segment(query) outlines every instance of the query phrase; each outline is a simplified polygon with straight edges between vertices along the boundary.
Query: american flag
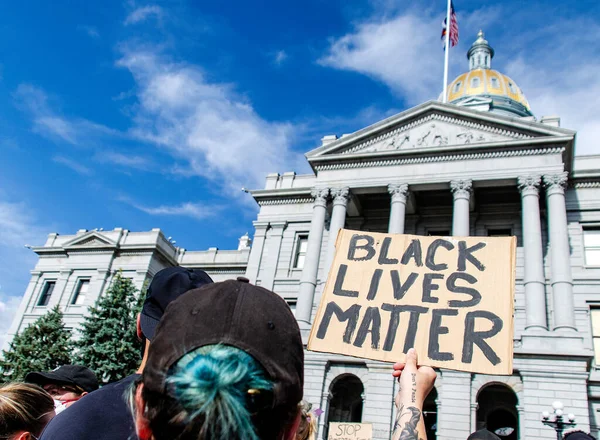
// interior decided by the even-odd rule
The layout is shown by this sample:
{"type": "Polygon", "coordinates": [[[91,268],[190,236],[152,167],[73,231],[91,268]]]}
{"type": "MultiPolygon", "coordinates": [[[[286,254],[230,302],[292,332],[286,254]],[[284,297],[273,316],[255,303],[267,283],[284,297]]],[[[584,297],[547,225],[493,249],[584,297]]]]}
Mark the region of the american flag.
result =
{"type": "MultiPolygon", "coordinates": [[[[454,7],[451,0],[450,19],[450,31],[449,38],[451,47],[457,46],[459,39],[459,32],[457,19],[454,7]]],[[[444,49],[445,47],[445,41],[447,29],[447,17],[443,22],[443,26],[441,38],[444,43],[444,49]]]]}

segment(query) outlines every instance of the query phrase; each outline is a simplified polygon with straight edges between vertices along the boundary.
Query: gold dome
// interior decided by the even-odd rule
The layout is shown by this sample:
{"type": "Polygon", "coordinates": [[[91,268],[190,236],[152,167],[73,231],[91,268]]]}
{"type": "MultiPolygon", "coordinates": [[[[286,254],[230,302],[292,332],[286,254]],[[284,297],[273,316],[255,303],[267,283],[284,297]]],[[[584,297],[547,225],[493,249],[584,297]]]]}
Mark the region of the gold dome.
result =
{"type": "Polygon", "coordinates": [[[478,68],[462,74],[449,84],[448,89],[448,102],[452,103],[454,101],[461,100],[467,97],[474,96],[497,96],[509,98],[523,105],[526,109],[530,111],[530,106],[524,94],[515,82],[508,76],[492,69],[478,68]]]}
{"type": "Polygon", "coordinates": [[[530,106],[524,94],[515,82],[508,76],[491,68],[494,51],[485,38],[483,32],[479,31],[477,39],[472,45],[467,54],[469,65],[469,71],[460,75],[447,86],[447,102],[452,104],[473,107],[510,116],[529,117],[533,116],[530,106]]]}

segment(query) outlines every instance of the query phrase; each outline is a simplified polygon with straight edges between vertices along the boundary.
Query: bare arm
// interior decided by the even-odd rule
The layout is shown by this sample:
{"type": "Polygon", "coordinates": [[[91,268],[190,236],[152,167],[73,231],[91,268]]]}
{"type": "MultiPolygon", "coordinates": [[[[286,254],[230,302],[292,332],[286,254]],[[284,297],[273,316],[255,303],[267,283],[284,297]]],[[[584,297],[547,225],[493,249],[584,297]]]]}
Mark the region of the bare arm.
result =
{"type": "Polygon", "coordinates": [[[417,355],[414,349],[410,349],[407,355],[406,363],[399,363],[394,365],[394,369],[393,376],[399,378],[399,390],[395,398],[397,413],[392,435],[392,440],[427,440],[424,419],[422,414],[423,404],[425,399],[432,388],[436,377],[435,371],[429,367],[417,367],[417,355]]]}

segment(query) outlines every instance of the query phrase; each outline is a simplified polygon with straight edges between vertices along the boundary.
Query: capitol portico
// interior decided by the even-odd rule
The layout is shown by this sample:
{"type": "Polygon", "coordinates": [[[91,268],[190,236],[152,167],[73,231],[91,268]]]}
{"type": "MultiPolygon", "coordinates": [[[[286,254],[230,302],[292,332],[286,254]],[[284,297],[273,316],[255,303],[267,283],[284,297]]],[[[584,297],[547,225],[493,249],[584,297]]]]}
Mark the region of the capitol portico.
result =
{"type": "MultiPolygon", "coordinates": [[[[432,100],[348,135],[323,137],[321,145],[305,155],[314,173],[298,176],[294,172],[267,175],[265,188],[249,191],[260,207],[252,240],[242,236],[238,250],[189,251],[176,247],[157,230],[146,233],[89,231],[63,237],[52,233],[45,245],[32,248],[40,257],[10,333],[14,334],[56,303],[62,305],[68,325],[76,329],[86,310],[106,288],[118,268],[140,285],[162,268],[177,264],[204,269],[217,280],[244,274],[252,281],[281,295],[294,311],[306,340],[333,257],[335,239],[340,228],[377,232],[451,236],[517,236],[514,347],[514,373],[509,376],[493,376],[441,370],[424,409],[429,439],[462,440],[481,427],[502,433],[501,439],[555,439],[555,432],[541,423],[540,414],[558,399],[575,415],[578,428],[597,434],[600,421],[600,276],[600,156],[575,156],[576,132],[561,127],[558,116],[536,118],[523,92],[511,78],[491,68],[494,52],[481,32],[468,53],[469,70],[448,84],[448,104],[432,100]],[[85,301],[77,301],[82,282],[87,282],[85,301]]],[[[329,421],[372,422],[375,439],[389,439],[393,420],[394,383],[387,363],[306,351],[305,399],[326,411],[319,419],[319,439],[326,438],[329,421]]]]}

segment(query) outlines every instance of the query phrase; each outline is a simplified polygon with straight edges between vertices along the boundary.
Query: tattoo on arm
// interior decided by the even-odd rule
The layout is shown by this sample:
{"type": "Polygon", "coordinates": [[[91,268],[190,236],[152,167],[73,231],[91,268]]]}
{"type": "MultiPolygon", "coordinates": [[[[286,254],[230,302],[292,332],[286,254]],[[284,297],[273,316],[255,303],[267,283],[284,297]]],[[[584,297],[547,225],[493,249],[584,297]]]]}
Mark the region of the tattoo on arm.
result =
{"type": "Polygon", "coordinates": [[[414,407],[409,407],[407,411],[411,411],[410,419],[406,423],[400,434],[399,440],[418,440],[419,438],[417,430],[417,426],[421,417],[421,411],[414,407]]]}
{"type": "Polygon", "coordinates": [[[414,407],[409,407],[404,411],[404,405],[401,405],[398,410],[393,430],[393,437],[396,438],[397,431],[400,429],[400,419],[408,416],[410,417],[402,429],[398,438],[400,440],[423,440],[418,436],[417,427],[421,417],[421,411],[414,407]]]}
{"type": "Polygon", "coordinates": [[[416,394],[417,388],[416,379],[416,375],[415,373],[411,373],[412,379],[412,385],[411,402],[414,404],[416,401],[416,394]]]}

